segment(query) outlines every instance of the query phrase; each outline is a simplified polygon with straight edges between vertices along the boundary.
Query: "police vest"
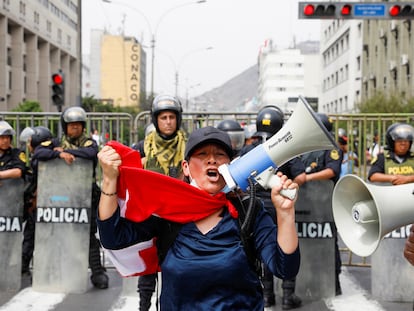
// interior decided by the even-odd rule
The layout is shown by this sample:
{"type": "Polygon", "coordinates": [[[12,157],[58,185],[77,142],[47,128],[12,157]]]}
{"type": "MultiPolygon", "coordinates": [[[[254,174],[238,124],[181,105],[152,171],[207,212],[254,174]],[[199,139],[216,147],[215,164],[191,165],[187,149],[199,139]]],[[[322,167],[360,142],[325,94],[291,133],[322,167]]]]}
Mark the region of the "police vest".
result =
{"type": "Polygon", "coordinates": [[[414,156],[411,152],[403,163],[399,163],[396,162],[392,159],[394,159],[394,155],[390,155],[392,154],[388,151],[385,151],[384,154],[384,172],[385,174],[396,175],[414,175],[414,156]]]}

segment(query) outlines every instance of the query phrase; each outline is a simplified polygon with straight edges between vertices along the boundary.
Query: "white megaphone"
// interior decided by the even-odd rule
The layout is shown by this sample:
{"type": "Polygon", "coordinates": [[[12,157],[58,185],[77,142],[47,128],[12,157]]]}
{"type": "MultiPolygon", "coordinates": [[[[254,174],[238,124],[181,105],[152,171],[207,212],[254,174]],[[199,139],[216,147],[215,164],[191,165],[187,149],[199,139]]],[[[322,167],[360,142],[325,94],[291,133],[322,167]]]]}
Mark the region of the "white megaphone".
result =
{"type": "Polygon", "coordinates": [[[413,197],[414,184],[409,184],[390,186],[382,186],[367,184],[359,177],[355,175],[346,175],[337,182],[333,192],[332,205],[334,220],[341,238],[349,249],[358,256],[365,257],[371,255],[377,248],[380,242],[385,235],[396,229],[414,222],[414,195],[413,197]]]}
{"type": "MultiPolygon", "coordinates": [[[[264,143],[259,145],[249,152],[239,158],[237,158],[229,164],[224,164],[219,167],[219,171],[226,181],[228,191],[235,189],[238,186],[241,190],[246,191],[249,184],[248,179],[252,178],[264,188],[269,189],[274,185],[280,183],[279,178],[275,173],[277,168],[293,158],[305,153],[320,150],[327,150],[336,147],[335,141],[332,135],[327,130],[318,117],[303,97],[299,96],[299,100],[295,109],[291,116],[283,127],[275,134],[264,143]]],[[[288,191],[281,192],[286,197],[294,198],[296,194],[296,190],[288,191]]]]}

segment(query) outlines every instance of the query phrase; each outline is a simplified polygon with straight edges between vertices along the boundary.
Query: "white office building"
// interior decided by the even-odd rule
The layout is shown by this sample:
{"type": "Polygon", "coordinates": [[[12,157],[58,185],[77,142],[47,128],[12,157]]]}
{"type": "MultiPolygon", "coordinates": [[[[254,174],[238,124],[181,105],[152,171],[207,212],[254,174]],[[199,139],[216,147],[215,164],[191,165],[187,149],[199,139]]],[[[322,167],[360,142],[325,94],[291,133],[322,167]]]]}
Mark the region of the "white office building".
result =
{"type": "Polygon", "coordinates": [[[320,48],[322,60],[322,90],[320,98],[319,109],[320,112],[335,114],[338,113],[351,113],[356,111],[356,103],[361,101],[362,58],[363,34],[361,20],[336,20],[323,21],[321,24],[321,44],[320,48]]]}
{"type": "Polygon", "coordinates": [[[286,111],[293,111],[299,95],[309,99],[312,105],[317,106],[317,99],[319,94],[321,77],[320,70],[319,43],[312,41],[300,43],[293,48],[280,50],[274,47],[270,39],[262,48],[259,55],[259,72],[258,95],[259,108],[268,105],[275,105],[286,111]]]}

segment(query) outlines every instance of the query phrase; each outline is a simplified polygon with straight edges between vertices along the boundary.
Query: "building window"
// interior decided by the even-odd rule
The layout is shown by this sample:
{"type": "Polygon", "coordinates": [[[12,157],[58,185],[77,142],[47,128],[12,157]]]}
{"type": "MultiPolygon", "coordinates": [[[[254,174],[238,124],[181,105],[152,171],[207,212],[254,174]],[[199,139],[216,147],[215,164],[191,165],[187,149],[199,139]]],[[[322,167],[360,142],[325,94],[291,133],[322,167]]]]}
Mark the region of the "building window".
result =
{"type": "Polygon", "coordinates": [[[39,25],[40,23],[40,16],[38,12],[34,12],[34,24],[39,25]]]}
{"type": "Polygon", "coordinates": [[[10,0],[3,0],[3,7],[4,9],[8,9],[8,8],[10,5],[10,0]]]}
{"type": "Polygon", "coordinates": [[[19,13],[23,16],[27,15],[26,14],[26,4],[24,2],[20,1],[19,6],[19,13]]]}
{"type": "Polygon", "coordinates": [[[12,66],[12,57],[11,48],[7,48],[7,64],[8,66],[12,66]]]}

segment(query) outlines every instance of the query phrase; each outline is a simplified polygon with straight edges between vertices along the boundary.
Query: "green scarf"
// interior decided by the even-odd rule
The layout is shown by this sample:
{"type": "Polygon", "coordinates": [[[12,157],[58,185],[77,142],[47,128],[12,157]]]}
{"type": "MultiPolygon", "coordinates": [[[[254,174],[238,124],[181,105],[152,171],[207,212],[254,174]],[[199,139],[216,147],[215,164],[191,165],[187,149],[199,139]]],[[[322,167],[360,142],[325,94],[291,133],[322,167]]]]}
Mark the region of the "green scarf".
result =
{"type": "Polygon", "coordinates": [[[184,158],[186,139],[185,133],[181,130],[179,130],[174,138],[167,140],[163,138],[155,131],[151,132],[145,139],[144,144],[144,149],[146,161],[143,168],[162,173],[166,175],[170,175],[170,168],[174,168],[178,174],[181,173],[181,162],[184,158]]]}

